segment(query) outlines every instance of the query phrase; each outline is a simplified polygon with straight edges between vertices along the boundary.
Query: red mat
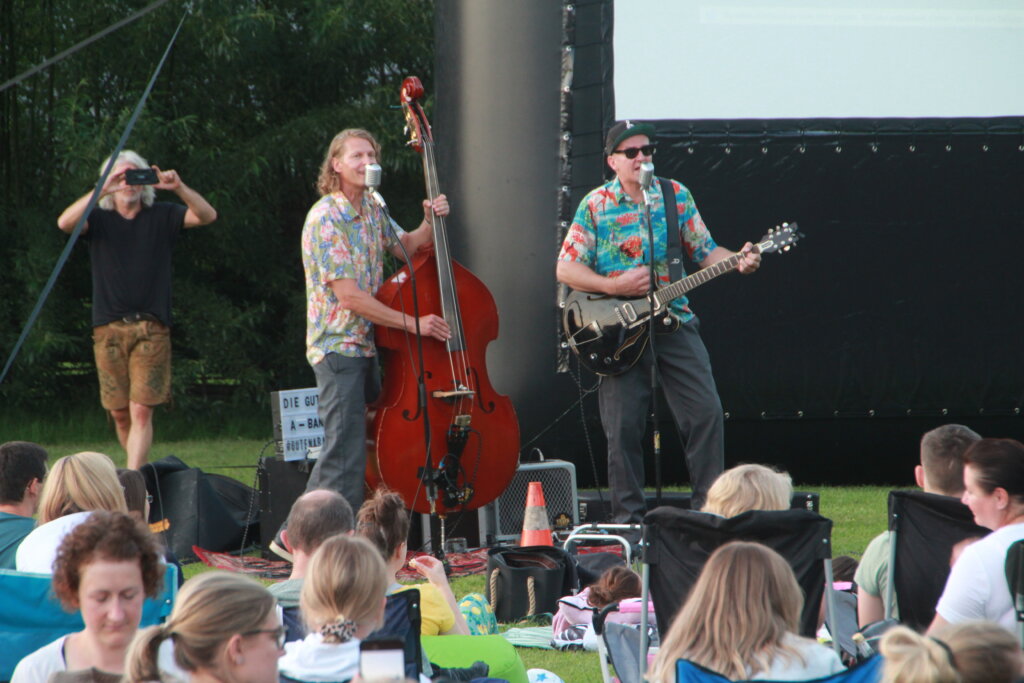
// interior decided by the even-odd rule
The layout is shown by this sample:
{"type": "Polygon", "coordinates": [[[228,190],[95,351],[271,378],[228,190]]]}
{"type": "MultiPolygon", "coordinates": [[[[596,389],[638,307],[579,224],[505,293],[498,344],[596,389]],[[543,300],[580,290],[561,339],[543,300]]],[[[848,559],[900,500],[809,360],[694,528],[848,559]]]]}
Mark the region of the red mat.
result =
{"type": "Polygon", "coordinates": [[[257,576],[261,578],[280,580],[287,579],[291,572],[291,563],[284,560],[270,560],[255,556],[240,556],[206,550],[194,545],[191,549],[201,561],[206,565],[213,568],[257,576]]]}
{"type": "MultiPolygon", "coordinates": [[[[193,546],[193,551],[200,560],[209,567],[233,572],[253,575],[261,578],[280,580],[286,579],[291,571],[291,563],[284,560],[270,560],[255,556],[239,556],[231,554],[205,550],[197,546],[193,546]]],[[[483,548],[463,553],[453,553],[446,555],[452,570],[450,577],[459,577],[484,573],[487,561],[487,549],[483,548]]],[[[407,565],[398,573],[399,580],[420,580],[423,576],[407,565]]],[[[428,554],[420,552],[410,552],[407,557],[407,562],[415,557],[428,554]]]]}

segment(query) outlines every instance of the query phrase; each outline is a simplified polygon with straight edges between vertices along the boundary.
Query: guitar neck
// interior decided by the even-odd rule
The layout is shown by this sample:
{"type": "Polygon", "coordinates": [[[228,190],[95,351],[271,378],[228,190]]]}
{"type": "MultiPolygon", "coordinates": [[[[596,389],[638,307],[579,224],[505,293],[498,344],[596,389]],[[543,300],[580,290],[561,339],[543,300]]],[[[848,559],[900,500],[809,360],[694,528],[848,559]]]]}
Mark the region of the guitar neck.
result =
{"type": "Polygon", "coordinates": [[[663,306],[693,289],[737,268],[742,255],[737,253],[710,266],[659,289],[656,294],[656,298],[663,306]]]}

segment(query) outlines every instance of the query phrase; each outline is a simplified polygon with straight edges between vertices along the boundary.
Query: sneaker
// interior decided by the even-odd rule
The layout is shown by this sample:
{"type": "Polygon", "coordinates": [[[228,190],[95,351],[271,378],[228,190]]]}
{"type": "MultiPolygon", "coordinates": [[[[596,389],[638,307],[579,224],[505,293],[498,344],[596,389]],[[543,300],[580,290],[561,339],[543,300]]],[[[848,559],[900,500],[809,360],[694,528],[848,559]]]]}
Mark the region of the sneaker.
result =
{"type": "Polygon", "coordinates": [[[288,550],[283,538],[282,532],[287,528],[287,519],[278,530],[273,540],[270,542],[269,547],[270,551],[289,562],[294,562],[294,558],[291,552],[288,550]]]}

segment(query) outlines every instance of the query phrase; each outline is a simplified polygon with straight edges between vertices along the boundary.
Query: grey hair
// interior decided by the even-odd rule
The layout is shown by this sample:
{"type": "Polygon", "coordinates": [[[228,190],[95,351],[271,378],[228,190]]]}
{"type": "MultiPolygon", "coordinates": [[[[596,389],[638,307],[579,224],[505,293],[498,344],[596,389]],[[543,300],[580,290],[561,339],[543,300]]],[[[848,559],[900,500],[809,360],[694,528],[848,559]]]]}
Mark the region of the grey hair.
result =
{"type": "MultiPolygon", "coordinates": [[[[136,152],[132,150],[122,150],[118,155],[116,160],[114,166],[122,162],[128,162],[140,169],[146,169],[150,168],[150,164],[136,152]]],[[[155,200],[155,189],[150,185],[145,185],[142,189],[141,200],[143,205],[147,207],[152,206],[155,200]]],[[[99,207],[106,210],[112,210],[114,207],[113,197],[109,195],[100,199],[98,203],[99,207]]],[[[107,157],[102,163],[99,168],[99,175],[102,176],[107,167],[110,162],[110,157],[107,157]]]]}

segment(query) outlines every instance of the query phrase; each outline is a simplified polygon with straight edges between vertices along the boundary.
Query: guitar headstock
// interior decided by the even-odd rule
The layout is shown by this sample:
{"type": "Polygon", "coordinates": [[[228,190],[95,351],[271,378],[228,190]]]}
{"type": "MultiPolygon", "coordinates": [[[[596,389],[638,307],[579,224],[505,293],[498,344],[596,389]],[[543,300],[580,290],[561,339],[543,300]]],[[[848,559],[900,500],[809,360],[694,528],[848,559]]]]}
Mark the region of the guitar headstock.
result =
{"type": "Polygon", "coordinates": [[[788,252],[804,235],[798,231],[798,224],[794,222],[792,223],[784,223],[769,230],[761,239],[757,246],[757,250],[761,253],[769,253],[778,251],[783,252],[788,252]]]}
{"type": "Polygon", "coordinates": [[[419,77],[411,76],[404,79],[400,93],[400,99],[406,122],[405,130],[409,137],[409,145],[422,154],[424,142],[432,141],[432,133],[430,125],[419,101],[424,95],[424,89],[419,77]]]}

